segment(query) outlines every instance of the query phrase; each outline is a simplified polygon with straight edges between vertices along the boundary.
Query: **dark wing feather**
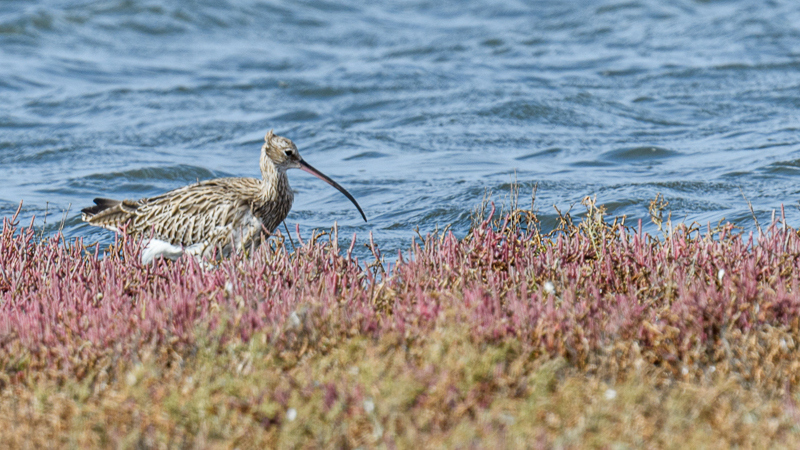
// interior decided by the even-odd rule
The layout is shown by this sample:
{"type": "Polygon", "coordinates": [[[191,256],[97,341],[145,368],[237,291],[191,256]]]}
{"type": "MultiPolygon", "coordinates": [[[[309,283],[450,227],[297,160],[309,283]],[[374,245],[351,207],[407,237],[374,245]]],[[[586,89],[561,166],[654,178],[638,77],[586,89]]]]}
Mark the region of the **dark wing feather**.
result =
{"type": "Polygon", "coordinates": [[[85,208],[81,210],[82,213],[91,216],[95,215],[109,208],[119,205],[121,202],[117,200],[110,199],[104,198],[95,198],[94,200],[95,206],[85,208]]]}
{"type": "Polygon", "coordinates": [[[119,226],[129,220],[139,206],[137,202],[126,200],[121,201],[103,198],[94,199],[95,206],[85,208],[81,211],[83,220],[93,225],[113,230],[117,230],[119,226]]]}

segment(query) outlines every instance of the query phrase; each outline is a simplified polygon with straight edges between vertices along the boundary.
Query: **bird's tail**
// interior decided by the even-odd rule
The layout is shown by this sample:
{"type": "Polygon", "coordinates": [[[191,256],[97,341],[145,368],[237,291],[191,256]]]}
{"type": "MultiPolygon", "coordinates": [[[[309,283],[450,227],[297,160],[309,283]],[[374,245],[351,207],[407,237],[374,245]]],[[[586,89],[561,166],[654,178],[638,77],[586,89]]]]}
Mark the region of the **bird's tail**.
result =
{"type": "Polygon", "coordinates": [[[92,225],[101,227],[115,231],[119,229],[119,226],[125,223],[132,217],[139,205],[137,203],[126,200],[124,201],[102,198],[94,198],[95,206],[88,207],[81,210],[82,214],[82,220],[92,225]]]}

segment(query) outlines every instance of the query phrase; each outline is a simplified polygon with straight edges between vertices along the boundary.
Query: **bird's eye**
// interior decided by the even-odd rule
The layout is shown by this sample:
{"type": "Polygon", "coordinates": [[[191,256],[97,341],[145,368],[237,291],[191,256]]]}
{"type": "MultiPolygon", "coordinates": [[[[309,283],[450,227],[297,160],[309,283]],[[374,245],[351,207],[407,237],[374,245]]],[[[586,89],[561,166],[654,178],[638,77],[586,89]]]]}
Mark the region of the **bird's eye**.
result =
{"type": "Polygon", "coordinates": [[[292,152],[291,150],[285,150],[285,155],[287,156],[291,156],[292,152]]]}

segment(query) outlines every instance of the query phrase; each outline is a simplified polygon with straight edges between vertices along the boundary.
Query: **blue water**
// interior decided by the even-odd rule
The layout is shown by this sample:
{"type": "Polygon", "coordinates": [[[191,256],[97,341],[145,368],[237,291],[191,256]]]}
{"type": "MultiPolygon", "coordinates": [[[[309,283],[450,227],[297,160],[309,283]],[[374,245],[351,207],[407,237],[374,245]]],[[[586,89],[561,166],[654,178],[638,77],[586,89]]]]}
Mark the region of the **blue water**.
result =
{"type": "Polygon", "coordinates": [[[10,215],[24,199],[23,219],[48,215],[47,230],[53,232],[66,210],[65,235],[109,242],[112,234],[81,224],[78,211],[96,197],[141,198],[214,176],[259,176],[257,160],[263,136],[270,129],[295,141],[305,159],[342,184],[356,197],[371,221],[363,224],[355,208],[336,190],[299,170],[289,173],[297,197],[287,225],[327,229],[337,220],[341,234],[372,232],[383,249],[405,248],[419,227],[422,233],[450,223],[459,234],[469,229],[470,215],[488,189],[502,200],[515,176],[525,191],[538,182],[537,206],[545,227],[553,225],[555,205],[564,210],[591,194],[608,207],[609,214],[648,221],[647,204],[658,192],[664,195],[676,220],[716,223],[724,218],[752,229],[753,221],[743,191],[763,224],[784,203],[790,225],[799,226],[800,130],[800,3],[789,1],[514,1],[510,0],[357,2],[353,1],[155,1],[3,0],[0,11],[0,215],[10,215]]]}

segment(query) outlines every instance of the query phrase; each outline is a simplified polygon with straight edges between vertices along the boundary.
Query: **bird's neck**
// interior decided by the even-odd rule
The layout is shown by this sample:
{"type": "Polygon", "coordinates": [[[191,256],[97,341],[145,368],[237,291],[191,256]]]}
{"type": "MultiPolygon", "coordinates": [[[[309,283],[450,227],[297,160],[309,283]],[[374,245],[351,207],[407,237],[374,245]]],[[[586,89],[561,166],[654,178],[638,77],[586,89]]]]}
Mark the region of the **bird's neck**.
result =
{"type": "Polygon", "coordinates": [[[262,183],[262,193],[267,201],[272,201],[281,200],[287,197],[293,197],[286,173],[286,171],[278,168],[271,160],[267,159],[261,161],[262,183]]]}

